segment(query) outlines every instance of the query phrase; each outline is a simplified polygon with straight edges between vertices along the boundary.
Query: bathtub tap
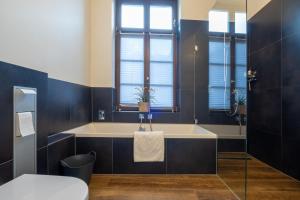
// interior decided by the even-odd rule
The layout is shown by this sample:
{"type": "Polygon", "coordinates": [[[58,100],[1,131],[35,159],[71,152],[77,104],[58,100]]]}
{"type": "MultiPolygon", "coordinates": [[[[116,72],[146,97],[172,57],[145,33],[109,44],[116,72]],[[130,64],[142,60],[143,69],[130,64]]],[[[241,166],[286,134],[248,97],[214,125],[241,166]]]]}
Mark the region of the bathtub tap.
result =
{"type": "Polygon", "coordinates": [[[150,126],[150,131],[153,131],[152,126],[152,119],[153,117],[151,113],[149,113],[148,116],[148,118],[150,126]]]}
{"type": "Polygon", "coordinates": [[[139,116],[139,118],[140,122],[138,131],[145,131],[145,128],[142,127],[144,118],[145,118],[144,114],[140,113],[139,116]]]}

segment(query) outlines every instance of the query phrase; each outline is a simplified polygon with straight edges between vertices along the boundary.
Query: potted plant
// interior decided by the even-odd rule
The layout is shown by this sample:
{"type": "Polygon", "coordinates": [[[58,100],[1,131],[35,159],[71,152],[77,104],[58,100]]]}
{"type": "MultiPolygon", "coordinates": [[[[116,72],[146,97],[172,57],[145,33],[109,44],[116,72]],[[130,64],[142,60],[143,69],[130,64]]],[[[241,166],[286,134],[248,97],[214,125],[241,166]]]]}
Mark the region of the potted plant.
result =
{"type": "Polygon", "coordinates": [[[139,87],[141,88],[136,88],[137,92],[136,94],[139,108],[139,112],[149,112],[150,110],[150,102],[155,98],[150,94],[154,92],[154,90],[150,88],[146,87],[139,87]]]}
{"type": "Polygon", "coordinates": [[[246,115],[247,111],[246,104],[246,98],[244,96],[240,96],[238,99],[238,113],[241,115],[246,115]]]}
{"type": "Polygon", "coordinates": [[[241,115],[246,115],[247,113],[247,109],[246,105],[247,101],[245,95],[241,94],[236,88],[236,91],[235,89],[233,93],[235,96],[235,100],[236,104],[238,107],[237,113],[241,115]]]}

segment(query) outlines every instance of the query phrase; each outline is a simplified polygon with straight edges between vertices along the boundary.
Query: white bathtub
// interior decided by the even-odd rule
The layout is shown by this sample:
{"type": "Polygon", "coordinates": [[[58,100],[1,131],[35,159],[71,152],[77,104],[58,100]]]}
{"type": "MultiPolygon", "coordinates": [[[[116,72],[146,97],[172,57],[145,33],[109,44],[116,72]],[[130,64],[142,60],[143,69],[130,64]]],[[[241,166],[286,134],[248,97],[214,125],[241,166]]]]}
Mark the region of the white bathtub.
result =
{"type": "MultiPolygon", "coordinates": [[[[66,133],[72,133],[76,135],[76,137],[101,137],[132,138],[134,132],[138,130],[140,124],[136,123],[91,123],[86,125],[70,130],[63,132],[66,133]]],[[[156,131],[164,131],[165,138],[195,138],[212,139],[217,138],[217,135],[207,130],[200,126],[191,124],[152,124],[153,130],[156,131]]],[[[151,130],[149,124],[143,124],[147,131],[151,130]]]]}

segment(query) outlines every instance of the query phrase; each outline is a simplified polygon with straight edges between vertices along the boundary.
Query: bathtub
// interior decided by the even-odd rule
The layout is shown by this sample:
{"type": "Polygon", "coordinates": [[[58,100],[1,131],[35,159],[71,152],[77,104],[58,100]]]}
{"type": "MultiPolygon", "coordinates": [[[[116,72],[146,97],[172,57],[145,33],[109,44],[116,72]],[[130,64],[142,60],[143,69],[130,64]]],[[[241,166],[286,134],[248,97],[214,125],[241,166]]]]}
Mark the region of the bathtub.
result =
{"type": "MultiPolygon", "coordinates": [[[[132,138],[135,131],[138,131],[139,124],[135,123],[91,123],[65,132],[63,133],[72,133],[76,135],[76,137],[105,137],[126,138],[132,138]]],[[[152,124],[153,131],[163,131],[165,138],[217,138],[217,135],[207,130],[200,126],[191,124],[152,124]]],[[[141,126],[146,128],[146,131],[150,131],[150,124],[144,124],[141,126]]]]}
{"type": "MultiPolygon", "coordinates": [[[[200,126],[191,124],[152,124],[153,131],[163,131],[165,138],[165,158],[164,162],[155,162],[135,163],[133,160],[133,138],[134,132],[138,130],[139,124],[135,123],[91,123],[65,132],[63,133],[75,134],[76,138],[76,154],[87,153],[91,151],[96,151],[97,155],[94,171],[95,174],[216,174],[217,135],[207,130],[200,126]]],[[[147,131],[151,130],[149,124],[146,124],[145,127],[147,131]]]]}
{"type": "Polygon", "coordinates": [[[241,128],[237,125],[221,125],[209,124],[205,124],[200,126],[212,132],[217,135],[218,139],[218,152],[245,152],[246,150],[246,126],[242,126],[241,128]]]}

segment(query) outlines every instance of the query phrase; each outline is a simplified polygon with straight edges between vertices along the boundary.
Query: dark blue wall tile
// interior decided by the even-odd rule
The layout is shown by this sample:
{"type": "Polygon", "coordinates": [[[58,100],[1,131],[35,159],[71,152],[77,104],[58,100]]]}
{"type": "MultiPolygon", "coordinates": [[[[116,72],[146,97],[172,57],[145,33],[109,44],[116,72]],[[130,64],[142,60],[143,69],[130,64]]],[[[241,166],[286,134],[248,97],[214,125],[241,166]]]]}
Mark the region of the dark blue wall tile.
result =
{"type": "Polygon", "coordinates": [[[271,44],[281,39],[281,1],[283,0],[272,0],[270,2],[248,21],[248,28],[249,52],[250,54],[271,44]]]}
{"type": "MultiPolygon", "coordinates": [[[[282,40],[282,44],[283,54],[282,56],[283,62],[282,68],[283,72],[283,86],[300,86],[300,78],[299,80],[300,74],[300,58],[299,54],[300,50],[300,32],[299,34],[295,34],[286,38],[282,40]]],[[[299,11],[300,13],[300,8],[299,11]]]]}
{"type": "Polygon", "coordinates": [[[167,174],[178,174],[182,173],[187,174],[212,174],[216,173],[216,139],[167,139],[167,174]]]}
{"type": "Polygon", "coordinates": [[[13,143],[13,86],[20,86],[37,88],[38,95],[37,98],[37,128],[38,132],[37,137],[37,144],[38,148],[46,145],[48,132],[45,128],[46,114],[45,110],[46,110],[47,83],[47,74],[33,70],[2,62],[0,60],[0,78],[1,82],[0,87],[0,111],[1,109],[0,122],[1,127],[0,136],[0,163],[2,163],[12,159],[13,143]]]}
{"type": "MultiPolygon", "coordinates": [[[[248,126],[251,126],[263,131],[270,132],[277,135],[281,135],[282,114],[281,110],[282,105],[281,96],[281,88],[277,88],[275,89],[264,90],[258,91],[260,90],[254,90],[250,96],[249,94],[249,108],[250,112],[248,114],[248,126]]],[[[248,135],[252,135],[251,131],[248,135]]]]}
{"type": "Polygon", "coordinates": [[[47,175],[48,173],[48,167],[47,150],[47,146],[46,146],[38,150],[37,151],[37,173],[39,174],[43,174],[47,175]]]}
{"type": "Polygon", "coordinates": [[[53,134],[80,126],[91,122],[91,92],[89,87],[83,86],[62,81],[53,79],[48,79],[48,116],[48,122],[46,125],[49,133],[53,134]]]}
{"type": "Polygon", "coordinates": [[[300,103],[299,105],[300,99],[300,86],[295,87],[284,87],[283,104],[284,108],[283,113],[283,142],[282,140],[283,146],[283,159],[284,171],[290,175],[300,180],[300,162],[299,158],[300,146],[300,121],[299,117],[300,107],[300,103]]]}
{"type": "Polygon", "coordinates": [[[59,140],[48,145],[48,170],[50,175],[61,175],[62,173],[62,169],[60,165],[60,160],[64,159],[70,156],[75,155],[75,137],[73,136],[69,137],[61,140],[59,140]]]}
{"type": "Polygon", "coordinates": [[[131,138],[114,138],[113,141],[113,173],[118,174],[162,174],[166,173],[166,163],[164,162],[155,162],[147,163],[141,162],[135,163],[133,159],[133,139],[131,138]]]}
{"type": "Polygon", "coordinates": [[[259,130],[252,126],[252,130],[250,134],[248,134],[248,153],[249,153],[256,158],[280,170],[282,169],[282,159],[281,154],[282,150],[281,141],[281,136],[276,133],[259,130]]]}
{"type": "Polygon", "coordinates": [[[253,85],[254,89],[263,89],[280,88],[281,86],[281,41],[279,41],[266,47],[256,52],[255,52],[249,56],[248,64],[250,68],[257,71],[257,80],[253,85]]]}
{"type": "Polygon", "coordinates": [[[295,33],[300,33],[300,14],[299,10],[300,6],[300,1],[298,0],[282,0],[283,6],[283,37],[285,37],[291,35],[295,33]]]}
{"type": "Polygon", "coordinates": [[[99,174],[111,174],[112,172],[113,166],[113,149],[112,138],[82,138],[78,137],[77,139],[76,137],[76,154],[86,154],[92,151],[96,151],[96,162],[94,168],[94,173],[99,174]]]}
{"type": "Polygon", "coordinates": [[[3,183],[4,184],[13,179],[13,162],[12,160],[1,164],[0,165],[0,187],[3,183]]]}
{"type": "Polygon", "coordinates": [[[219,138],[218,141],[218,152],[245,152],[246,150],[246,140],[244,139],[223,139],[219,138]]]}
{"type": "Polygon", "coordinates": [[[105,112],[105,122],[111,122],[113,119],[113,99],[114,89],[112,88],[92,88],[92,93],[93,111],[93,121],[96,122],[100,121],[98,118],[98,111],[100,110],[104,110],[105,112]]]}

